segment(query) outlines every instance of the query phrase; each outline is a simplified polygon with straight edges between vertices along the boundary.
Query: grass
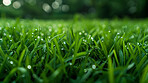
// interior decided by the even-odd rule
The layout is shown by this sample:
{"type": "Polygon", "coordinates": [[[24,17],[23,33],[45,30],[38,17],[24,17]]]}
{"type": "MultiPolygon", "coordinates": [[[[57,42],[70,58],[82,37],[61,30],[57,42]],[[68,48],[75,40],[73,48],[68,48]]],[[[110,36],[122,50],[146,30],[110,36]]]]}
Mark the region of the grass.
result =
{"type": "Polygon", "coordinates": [[[14,20],[6,19],[1,19],[0,22],[0,82],[4,83],[13,82],[29,83],[33,82],[40,83],[47,83],[51,82],[53,83],[64,82],[77,83],[86,82],[90,83],[94,82],[99,83],[134,83],[148,83],[148,24],[148,20],[126,20],[128,19],[120,20],[86,20],[82,19],[68,20],[55,20],[51,21],[35,20],[22,20],[18,19],[14,20]]]}

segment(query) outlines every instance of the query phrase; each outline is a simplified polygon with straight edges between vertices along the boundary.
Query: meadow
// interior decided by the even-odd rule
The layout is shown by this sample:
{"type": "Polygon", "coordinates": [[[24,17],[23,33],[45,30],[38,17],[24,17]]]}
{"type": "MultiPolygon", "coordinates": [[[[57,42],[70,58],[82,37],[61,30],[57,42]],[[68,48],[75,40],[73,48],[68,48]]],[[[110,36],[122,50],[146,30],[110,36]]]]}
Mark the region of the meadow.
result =
{"type": "Polygon", "coordinates": [[[18,19],[14,20],[10,19],[1,19],[0,22],[0,83],[6,83],[10,82],[14,83],[18,82],[25,83],[60,83],[58,82],[67,83],[120,83],[148,83],[148,19],[135,20],[125,19],[120,20],[118,19],[106,20],[102,20],[76,19],[78,18],[71,20],[30,20],[18,19]]]}

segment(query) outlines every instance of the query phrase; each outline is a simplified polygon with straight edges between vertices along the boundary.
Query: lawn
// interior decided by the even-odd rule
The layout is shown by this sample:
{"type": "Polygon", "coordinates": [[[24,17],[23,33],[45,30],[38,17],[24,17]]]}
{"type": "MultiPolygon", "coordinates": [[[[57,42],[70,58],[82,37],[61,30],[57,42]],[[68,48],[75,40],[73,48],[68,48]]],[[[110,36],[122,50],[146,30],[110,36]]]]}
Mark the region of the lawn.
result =
{"type": "Polygon", "coordinates": [[[147,83],[148,81],[148,19],[142,20],[134,20],[126,19],[120,20],[116,19],[110,20],[98,20],[78,19],[76,18],[72,20],[28,20],[18,19],[14,20],[10,19],[1,19],[0,22],[0,82],[4,83],[10,82],[17,83],[15,82],[28,83],[60,83],[58,82],[67,83],[79,83],[83,82],[92,83],[96,82],[97,83],[147,83]]]}

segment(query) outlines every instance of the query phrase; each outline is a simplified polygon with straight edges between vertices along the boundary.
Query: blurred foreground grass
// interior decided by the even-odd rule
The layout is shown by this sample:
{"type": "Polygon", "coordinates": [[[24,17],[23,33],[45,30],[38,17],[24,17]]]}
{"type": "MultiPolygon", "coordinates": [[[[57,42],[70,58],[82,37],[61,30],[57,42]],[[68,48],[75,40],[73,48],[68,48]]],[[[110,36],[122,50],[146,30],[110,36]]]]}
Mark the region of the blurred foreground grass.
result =
{"type": "Polygon", "coordinates": [[[80,19],[70,20],[51,20],[47,21],[39,20],[19,20],[1,19],[0,22],[0,82],[14,82],[28,83],[33,82],[42,83],[42,82],[46,83],[53,82],[57,83],[62,82],[62,83],[69,82],[73,83],[80,82],[86,82],[90,83],[94,82],[99,83],[109,83],[107,82],[114,83],[148,83],[148,24],[148,20],[102,20],[84,20],[80,19]]]}

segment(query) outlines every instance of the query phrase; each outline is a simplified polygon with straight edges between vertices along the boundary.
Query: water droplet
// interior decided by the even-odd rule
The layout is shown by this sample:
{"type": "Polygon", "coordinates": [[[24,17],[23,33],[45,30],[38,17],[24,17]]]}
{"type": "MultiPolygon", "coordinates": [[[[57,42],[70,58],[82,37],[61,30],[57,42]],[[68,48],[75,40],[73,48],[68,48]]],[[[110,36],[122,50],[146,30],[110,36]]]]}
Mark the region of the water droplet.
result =
{"type": "Polygon", "coordinates": [[[36,29],[35,29],[36,31],[38,30],[36,29]]]}
{"type": "Polygon", "coordinates": [[[71,56],[74,57],[74,55],[71,56]]]}
{"type": "Polygon", "coordinates": [[[87,34],[88,33],[83,34],[86,36],[87,34]]]}
{"type": "Polygon", "coordinates": [[[117,33],[118,36],[120,33],[117,33]]]}
{"type": "Polygon", "coordinates": [[[44,59],[44,57],[40,58],[43,59],[44,59]]]}
{"type": "Polygon", "coordinates": [[[63,42],[63,44],[66,44],[66,42],[63,42]]]}
{"type": "Polygon", "coordinates": [[[11,37],[11,35],[8,36],[11,37]]]}
{"type": "Polygon", "coordinates": [[[62,32],[65,33],[65,31],[62,32]]]}
{"type": "Polygon", "coordinates": [[[127,43],[130,45],[131,45],[131,43],[127,43]]]}
{"type": "Polygon", "coordinates": [[[64,48],[61,48],[61,50],[64,50],[64,48]]]}
{"type": "Polygon", "coordinates": [[[6,33],[4,33],[4,36],[6,36],[6,33]]]}
{"type": "Polygon", "coordinates": [[[12,40],[9,41],[12,42],[12,40]]]}
{"type": "Polygon", "coordinates": [[[87,42],[87,40],[83,39],[84,42],[87,42]]]}
{"type": "Polygon", "coordinates": [[[13,64],[13,61],[10,61],[10,64],[13,64]]]}
{"type": "Polygon", "coordinates": [[[91,37],[92,42],[93,41],[93,37],[91,37]]]}
{"type": "Polygon", "coordinates": [[[36,38],[35,41],[37,40],[36,38]]]}
{"type": "Polygon", "coordinates": [[[43,41],[45,39],[42,38],[41,40],[43,41]]]}
{"type": "Polygon", "coordinates": [[[133,35],[129,38],[133,39],[134,37],[134,35],[133,35]]]}
{"type": "Polygon", "coordinates": [[[44,36],[43,32],[42,34],[41,32],[41,36],[44,36]]]}
{"type": "Polygon", "coordinates": [[[0,31],[2,29],[0,26],[0,31]]]}
{"type": "Polygon", "coordinates": [[[34,34],[33,32],[32,35],[34,34]]]}
{"type": "Polygon", "coordinates": [[[30,69],[31,69],[31,65],[28,65],[27,68],[30,69]]]}
{"type": "Polygon", "coordinates": [[[107,31],[110,33],[112,31],[107,31]]]}
{"type": "Polygon", "coordinates": [[[39,39],[40,37],[41,36],[36,37],[39,39]]]}
{"type": "Polygon", "coordinates": [[[69,63],[69,65],[72,65],[72,63],[69,63]]]}
{"type": "Polygon", "coordinates": [[[49,29],[49,32],[53,31],[51,30],[53,29],[49,29]]]}
{"type": "Polygon", "coordinates": [[[52,38],[50,36],[47,38],[52,38]]]}
{"type": "Polygon", "coordinates": [[[96,65],[92,65],[92,69],[96,69],[96,65]]]}
{"type": "Polygon", "coordinates": [[[79,31],[79,35],[82,35],[81,31],[80,33],[79,31]]]}
{"type": "Polygon", "coordinates": [[[2,38],[0,38],[0,41],[2,41],[2,38]]]}

